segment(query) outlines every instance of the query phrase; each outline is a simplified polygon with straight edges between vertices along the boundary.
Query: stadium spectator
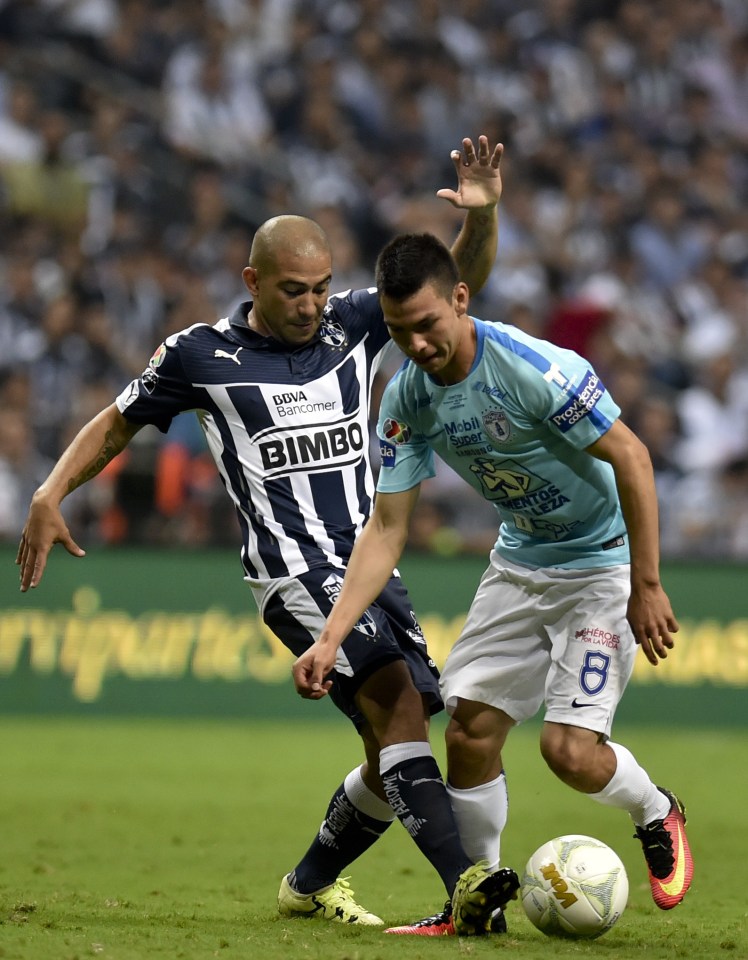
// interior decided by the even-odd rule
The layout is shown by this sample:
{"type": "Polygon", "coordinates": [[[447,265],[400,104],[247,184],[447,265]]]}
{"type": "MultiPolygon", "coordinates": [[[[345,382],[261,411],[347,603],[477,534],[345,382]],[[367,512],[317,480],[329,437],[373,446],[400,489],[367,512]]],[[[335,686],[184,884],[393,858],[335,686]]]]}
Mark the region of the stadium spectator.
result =
{"type": "Polygon", "coordinates": [[[706,51],[701,59],[691,66],[694,77],[698,79],[710,96],[714,113],[722,133],[743,149],[748,145],[748,31],[726,35],[726,41],[710,51],[706,51]]]}
{"type": "Polygon", "coordinates": [[[65,151],[65,142],[71,128],[71,119],[60,108],[41,111],[39,130],[42,143],[40,152],[36,158],[28,162],[18,160],[3,164],[0,170],[8,210],[13,217],[32,218],[50,225],[61,233],[79,234],[86,221],[89,188],[80,165],[70,160],[65,151]]]}
{"type": "Polygon", "coordinates": [[[689,359],[693,370],[693,384],[679,394],[677,407],[683,435],[676,448],[677,460],[688,473],[722,468],[730,462],[748,455],[748,370],[738,365],[735,355],[738,334],[730,324],[714,316],[710,326],[688,341],[689,359]]]}
{"type": "Polygon", "coordinates": [[[653,186],[646,198],[644,215],[630,228],[629,235],[632,252],[637,259],[646,279],[657,289],[672,289],[704,264],[710,252],[708,230],[688,216],[679,185],[662,176],[653,186]]]}
{"type": "Polygon", "coordinates": [[[39,162],[43,151],[43,141],[39,131],[37,113],[38,107],[36,95],[31,85],[20,81],[15,81],[5,96],[6,105],[0,117],[0,164],[16,163],[27,164],[39,162]]]}
{"type": "Polygon", "coordinates": [[[256,157],[261,149],[267,147],[274,134],[270,115],[255,82],[251,57],[247,55],[246,43],[238,43],[226,25],[217,18],[208,17],[204,35],[197,41],[178,48],[167,65],[163,85],[165,113],[164,133],[177,152],[189,159],[198,160],[208,157],[221,165],[232,167],[256,157]]]}
{"type": "Polygon", "coordinates": [[[0,294],[0,372],[11,371],[38,359],[44,347],[44,337],[40,329],[41,317],[46,303],[39,284],[37,259],[23,252],[7,251],[4,263],[2,290],[0,294]]]}

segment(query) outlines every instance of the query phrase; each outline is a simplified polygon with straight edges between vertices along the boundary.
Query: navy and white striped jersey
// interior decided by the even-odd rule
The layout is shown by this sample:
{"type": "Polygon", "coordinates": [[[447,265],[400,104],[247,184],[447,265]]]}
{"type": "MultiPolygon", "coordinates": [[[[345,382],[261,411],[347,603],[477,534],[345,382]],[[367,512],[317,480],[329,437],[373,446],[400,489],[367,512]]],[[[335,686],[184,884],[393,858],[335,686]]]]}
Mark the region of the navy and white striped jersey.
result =
{"type": "Polygon", "coordinates": [[[140,424],[151,423],[166,433],[173,417],[187,410],[196,410],[212,454],[237,513],[243,536],[242,564],[260,605],[272,584],[322,565],[344,567],[371,507],[374,490],[369,453],[369,401],[373,377],[392,347],[374,288],[331,295],[318,333],[308,344],[294,349],[250,329],[246,323],[251,302],[242,303],[231,316],[214,324],[197,324],[168,337],[153,355],[145,371],[116,398],[118,409],[128,420],[140,424]]]}

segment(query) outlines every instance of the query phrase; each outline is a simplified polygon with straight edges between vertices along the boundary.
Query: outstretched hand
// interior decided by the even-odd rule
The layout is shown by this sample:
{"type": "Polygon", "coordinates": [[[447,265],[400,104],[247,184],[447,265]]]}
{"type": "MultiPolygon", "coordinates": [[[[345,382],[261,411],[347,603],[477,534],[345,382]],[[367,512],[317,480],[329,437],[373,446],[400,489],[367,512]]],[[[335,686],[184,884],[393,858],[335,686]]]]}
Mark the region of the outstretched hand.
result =
{"type": "Polygon", "coordinates": [[[15,563],[20,567],[20,590],[24,592],[37,586],[42,577],[50,550],[55,543],[61,543],[70,554],[79,557],[85,556],[85,552],[73,539],[63,518],[59,507],[35,498],[32,503],[20,540],[15,563]]]}
{"type": "Polygon", "coordinates": [[[502,181],[500,171],[500,165],[504,147],[500,142],[490,151],[487,136],[481,135],[478,140],[477,154],[472,140],[468,137],[462,140],[463,151],[455,149],[451,154],[458,179],[457,190],[444,188],[437,191],[437,196],[447,200],[454,206],[461,209],[473,209],[497,204],[502,194],[502,181]]]}
{"type": "Polygon", "coordinates": [[[293,666],[292,670],[295,687],[300,696],[307,699],[317,700],[326,696],[332,686],[332,681],[324,679],[333,669],[335,661],[335,653],[330,650],[329,646],[323,646],[317,641],[297,659],[293,666]]]}

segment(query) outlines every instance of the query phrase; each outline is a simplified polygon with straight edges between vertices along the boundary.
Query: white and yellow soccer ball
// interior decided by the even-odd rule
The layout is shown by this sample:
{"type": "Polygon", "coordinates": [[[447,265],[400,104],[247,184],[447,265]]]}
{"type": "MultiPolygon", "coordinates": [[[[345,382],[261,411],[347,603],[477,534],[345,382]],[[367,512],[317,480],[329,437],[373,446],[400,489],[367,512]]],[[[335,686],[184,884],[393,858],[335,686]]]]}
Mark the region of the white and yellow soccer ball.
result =
{"type": "Polygon", "coordinates": [[[610,847],[598,840],[584,835],[565,835],[546,842],[536,850],[527,862],[522,880],[520,894],[525,913],[534,926],[546,935],[575,939],[594,939],[607,932],[617,921],[626,907],[629,885],[626,871],[620,858],[610,847]]]}

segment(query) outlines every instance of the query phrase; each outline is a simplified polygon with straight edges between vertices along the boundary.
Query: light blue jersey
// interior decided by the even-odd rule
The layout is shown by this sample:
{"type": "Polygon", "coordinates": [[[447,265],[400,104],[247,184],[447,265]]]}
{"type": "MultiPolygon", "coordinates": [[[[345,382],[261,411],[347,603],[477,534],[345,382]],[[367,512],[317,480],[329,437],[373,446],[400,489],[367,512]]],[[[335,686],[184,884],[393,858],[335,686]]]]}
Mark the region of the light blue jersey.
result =
{"type": "Polygon", "coordinates": [[[503,558],[532,567],[606,567],[629,562],[628,544],[612,468],[584,450],[607,432],[621,412],[587,361],[575,353],[529,336],[513,326],[476,320],[477,349],[472,368],[463,382],[443,387],[410,361],[406,361],[385,389],[378,426],[382,459],[378,491],[401,492],[434,475],[434,452],[495,506],[501,521],[496,549],[503,558]]]}

